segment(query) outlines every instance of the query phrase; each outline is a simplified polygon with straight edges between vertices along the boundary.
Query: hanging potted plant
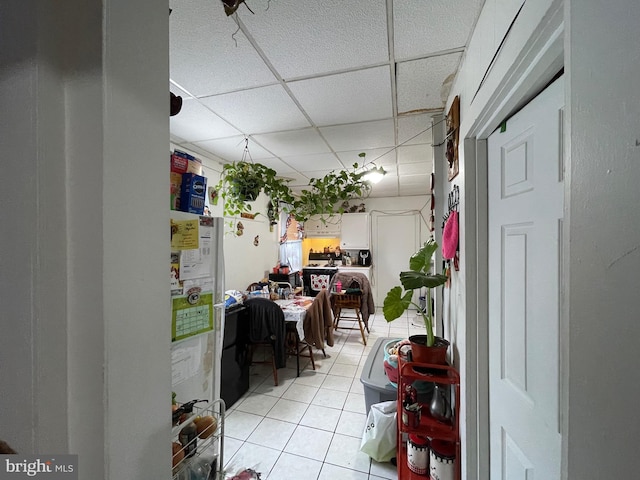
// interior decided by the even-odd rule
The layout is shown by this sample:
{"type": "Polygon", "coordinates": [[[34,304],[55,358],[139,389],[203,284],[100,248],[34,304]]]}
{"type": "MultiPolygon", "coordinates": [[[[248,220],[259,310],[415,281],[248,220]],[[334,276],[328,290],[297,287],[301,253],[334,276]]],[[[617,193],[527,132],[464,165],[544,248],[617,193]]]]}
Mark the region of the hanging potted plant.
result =
{"type": "Polygon", "coordinates": [[[354,198],[362,198],[368,196],[371,190],[371,184],[365,180],[366,171],[360,169],[356,162],[351,171],[345,170],[333,171],[321,178],[310,178],[309,187],[302,190],[292,204],[290,210],[296,221],[304,222],[314,215],[331,215],[336,213],[341,214],[345,212],[344,205],[354,198]]]}
{"type": "Polygon", "coordinates": [[[449,345],[448,341],[442,338],[434,336],[431,303],[431,290],[446,283],[447,276],[440,274],[434,274],[430,272],[433,255],[439,246],[434,240],[428,240],[421,249],[412,255],[409,262],[410,270],[401,272],[400,279],[402,286],[393,287],[386,295],[383,305],[383,313],[386,320],[390,322],[400,317],[412,305],[416,307],[424,322],[426,330],[426,335],[414,335],[409,337],[412,347],[413,361],[423,363],[446,364],[446,352],[449,345]],[[424,310],[413,301],[414,291],[420,291],[424,286],[427,290],[426,306],[424,310]]]}
{"type": "Polygon", "coordinates": [[[299,222],[304,222],[314,215],[330,215],[344,213],[346,205],[350,199],[367,197],[371,190],[371,184],[366,178],[368,171],[355,163],[352,170],[333,171],[321,178],[311,178],[308,187],[302,189],[295,197],[288,184],[289,180],[278,177],[276,171],[259,163],[246,160],[249,156],[246,146],[242,161],[224,164],[220,179],[214,190],[224,201],[223,214],[228,217],[235,217],[252,211],[251,202],[255,201],[261,191],[270,198],[268,218],[272,224],[279,214],[280,208],[289,213],[299,222]]]}
{"type": "Polygon", "coordinates": [[[279,178],[276,171],[259,163],[242,161],[224,164],[222,174],[216,188],[224,202],[224,216],[237,216],[243,213],[251,212],[252,208],[251,202],[256,200],[261,191],[270,197],[270,202],[276,210],[281,202],[289,203],[293,201],[293,197],[285,179],[279,178]]]}

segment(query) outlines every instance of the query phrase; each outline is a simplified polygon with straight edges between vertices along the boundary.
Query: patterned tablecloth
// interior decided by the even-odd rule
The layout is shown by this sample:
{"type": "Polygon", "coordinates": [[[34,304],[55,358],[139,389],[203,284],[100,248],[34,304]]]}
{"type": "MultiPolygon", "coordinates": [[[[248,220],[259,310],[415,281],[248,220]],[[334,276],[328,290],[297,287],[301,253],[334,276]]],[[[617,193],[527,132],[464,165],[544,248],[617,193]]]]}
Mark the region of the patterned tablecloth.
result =
{"type": "Polygon", "coordinates": [[[307,311],[315,299],[312,297],[296,297],[295,299],[285,300],[276,300],[275,302],[280,306],[284,313],[285,321],[296,322],[296,328],[298,332],[300,340],[304,340],[304,319],[307,311]]]}

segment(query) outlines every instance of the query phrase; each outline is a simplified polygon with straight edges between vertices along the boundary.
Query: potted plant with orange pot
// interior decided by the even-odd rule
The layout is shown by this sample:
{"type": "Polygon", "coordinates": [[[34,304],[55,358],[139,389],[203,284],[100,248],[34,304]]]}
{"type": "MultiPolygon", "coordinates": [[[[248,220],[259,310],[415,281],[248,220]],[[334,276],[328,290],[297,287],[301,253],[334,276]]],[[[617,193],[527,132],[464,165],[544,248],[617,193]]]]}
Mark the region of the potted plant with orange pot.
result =
{"type": "Polygon", "coordinates": [[[447,279],[446,275],[431,272],[433,255],[439,246],[434,240],[429,240],[415,253],[411,257],[409,263],[410,270],[401,272],[400,277],[401,286],[395,286],[387,293],[383,305],[383,313],[386,320],[390,322],[398,318],[413,305],[422,317],[426,328],[426,335],[414,335],[409,338],[412,345],[413,361],[424,363],[446,364],[446,352],[449,345],[448,341],[434,335],[431,302],[432,295],[431,290],[446,283],[447,279]],[[427,290],[426,306],[424,310],[412,300],[416,290],[420,291],[424,286],[427,290]]]}

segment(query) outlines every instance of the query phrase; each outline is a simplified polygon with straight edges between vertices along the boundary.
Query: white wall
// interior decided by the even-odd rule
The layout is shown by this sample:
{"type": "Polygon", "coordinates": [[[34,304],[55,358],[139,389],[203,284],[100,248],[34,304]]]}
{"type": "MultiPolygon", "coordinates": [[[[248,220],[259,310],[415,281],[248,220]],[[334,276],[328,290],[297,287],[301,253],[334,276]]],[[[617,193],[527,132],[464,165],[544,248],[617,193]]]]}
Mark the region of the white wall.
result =
{"type": "Polygon", "coordinates": [[[170,330],[166,262],[169,252],[164,205],[168,188],[166,161],[168,130],[168,3],[145,0],[91,4],[77,0],[63,3],[20,1],[2,3],[1,30],[3,48],[0,54],[2,93],[2,141],[6,174],[14,177],[1,189],[3,233],[0,237],[0,292],[3,317],[0,351],[1,399],[0,432],[22,454],[78,453],[81,479],[170,478],[168,403],[170,398],[170,330]]]}
{"type": "MultiPolygon", "coordinates": [[[[478,366],[476,355],[478,328],[475,307],[475,276],[479,260],[477,253],[487,246],[476,245],[475,232],[478,215],[474,196],[476,174],[475,151],[466,152],[464,139],[470,137],[482,138],[489,134],[510,111],[526,101],[528,93],[543,79],[549,80],[559,67],[551,61],[534,67],[535,63],[526,57],[526,52],[535,48],[539,36],[547,34],[544,26],[550,22],[551,12],[558,10],[561,2],[550,0],[529,0],[525,3],[502,48],[484,79],[495,53],[522,3],[508,0],[486,0],[447,103],[447,110],[456,95],[460,96],[459,173],[451,182],[444,181],[444,197],[457,184],[460,190],[460,254],[459,271],[452,270],[450,305],[442,306],[450,312],[454,361],[462,377],[461,434],[463,455],[462,478],[477,479],[477,464],[487,460],[481,456],[488,453],[486,439],[477,433],[478,395],[482,393],[482,385],[477,384],[478,366]],[[520,84],[510,79],[515,77],[524,78],[520,84]],[[515,95],[510,89],[513,85],[520,93],[515,95]],[[523,57],[528,59],[521,63],[523,57]]],[[[435,159],[436,165],[443,160],[435,159]]]]}
{"type": "MultiPolygon", "coordinates": [[[[637,273],[639,268],[638,241],[640,234],[636,204],[640,169],[637,126],[640,115],[640,101],[635,88],[640,71],[638,17],[635,2],[564,1],[527,1],[481,90],[477,85],[517,6],[502,0],[487,1],[450,97],[461,95],[461,137],[485,138],[503,117],[529,99],[563,64],[564,53],[567,129],[564,135],[568,166],[565,175],[566,200],[563,249],[564,293],[561,328],[563,444],[563,478],[632,478],[640,467],[635,446],[638,433],[635,403],[638,394],[637,341],[640,336],[640,326],[633,312],[639,309],[637,273]],[[545,51],[552,52],[539,58],[529,53],[545,51]],[[615,345],[611,351],[602,347],[609,342],[615,345]]],[[[460,326],[458,341],[465,400],[472,400],[462,408],[470,418],[462,433],[467,464],[463,466],[463,478],[475,478],[475,462],[482,463],[469,448],[483,441],[474,441],[476,396],[482,385],[467,389],[475,381],[474,358],[465,355],[476,350],[475,311],[466,309],[471,290],[458,296],[459,302],[453,306],[460,326]]],[[[455,280],[463,293],[473,280],[475,267],[467,264],[470,258],[482,262],[472,241],[476,230],[480,236],[482,226],[474,221],[483,215],[475,210],[475,199],[466,196],[467,192],[475,193],[475,174],[481,175],[482,163],[473,164],[477,151],[466,152],[463,146],[460,183],[462,196],[461,271],[455,280]]]]}
{"type": "Polygon", "coordinates": [[[66,283],[64,165],[64,146],[61,141],[64,130],[60,123],[47,126],[47,119],[59,119],[63,112],[62,57],[56,46],[39,41],[40,32],[46,28],[38,22],[43,12],[34,1],[3,5],[0,21],[0,37],[3,47],[0,52],[0,104],[1,116],[0,141],[3,151],[3,187],[0,191],[0,221],[3,226],[0,235],[0,303],[2,311],[0,342],[0,402],[2,409],[0,416],[0,431],[3,439],[21,451],[31,452],[41,448],[51,448],[57,445],[64,451],[69,447],[66,432],[67,417],[67,370],[56,368],[54,361],[66,365],[66,283]],[[37,123],[32,120],[42,114],[42,121],[37,123]],[[50,60],[45,64],[39,65],[41,58],[50,60]],[[34,435],[34,429],[41,428],[39,435],[34,435]],[[58,430],[64,434],[56,437],[58,430]]]}
{"type": "Polygon", "coordinates": [[[638,366],[639,312],[640,228],[638,209],[640,174],[640,96],[637,91],[640,74],[640,15],[637,2],[620,0],[605,2],[593,0],[567,1],[565,13],[568,29],[567,77],[570,166],[568,170],[569,202],[565,232],[568,237],[565,252],[567,273],[566,316],[568,322],[564,340],[569,344],[567,404],[566,420],[568,428],[566,447],[568,478],[572,480],[588,478],[635,478],[640,467],[637,444],[639,430],[637,402],[640,391],[640,370],[638,366]]]}

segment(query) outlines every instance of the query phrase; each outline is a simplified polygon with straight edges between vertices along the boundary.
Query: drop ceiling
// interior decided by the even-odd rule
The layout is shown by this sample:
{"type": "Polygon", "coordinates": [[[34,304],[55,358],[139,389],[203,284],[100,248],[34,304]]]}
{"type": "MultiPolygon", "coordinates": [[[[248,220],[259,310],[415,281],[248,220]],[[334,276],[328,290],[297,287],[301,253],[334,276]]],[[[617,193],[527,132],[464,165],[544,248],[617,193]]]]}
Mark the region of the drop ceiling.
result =
{"type": "Polygon", "coordinates": [[[371,196],[382,197],[427,194],[432,163],[431,116],[443,111],[448,92],[484,0],[247,0],[233,16],[226,17],[220,0],[170,0],[170,90],[184,99],[181,112],[170,119],[171,141],[180,148],[226,163],[246,158],[274,168],[281,176],[291,178],[292,187],[306,185],[309,179],[362,162],[359,152],[366,153],[365,162],[384,167],[388,175],[374,187],[371,196]]]}

